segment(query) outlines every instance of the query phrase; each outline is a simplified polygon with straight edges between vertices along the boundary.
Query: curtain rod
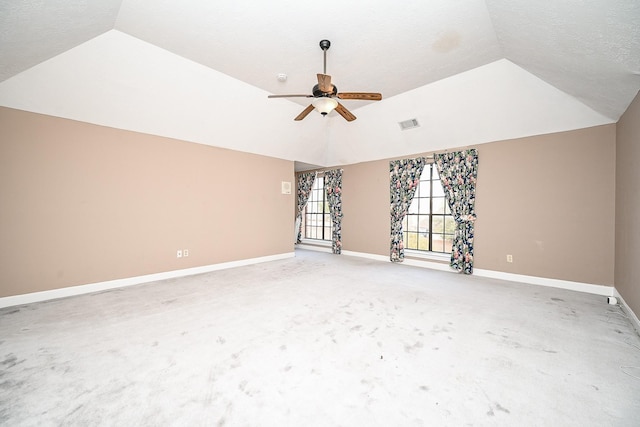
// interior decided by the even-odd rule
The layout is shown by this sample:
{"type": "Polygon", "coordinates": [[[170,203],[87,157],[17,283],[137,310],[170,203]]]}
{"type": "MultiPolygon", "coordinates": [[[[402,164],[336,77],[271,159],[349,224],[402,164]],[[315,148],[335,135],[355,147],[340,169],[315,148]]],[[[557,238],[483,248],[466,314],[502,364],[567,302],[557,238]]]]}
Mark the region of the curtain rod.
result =
{"type": "Polygon", "coordinates": [[[295,172],[296,174],[301,173],[315,172],[319,174],[322,173],[333,170],[343,170],[343,168],[339,167],[337,168],[318,169],[304,170],[306,171],[299,171],[295,172]]]}
{"type": "MultiPolygon", "coordinates": [[[[340,167],[333,167],[329,168],[323,169],[318,169],[314,170],[314,169],[296,172],[294,173],[305,173],[310,172],[323,173],[327,171],[339,169],[343,169],[340,167]]],[[[427,160],[431,160],[431,161],[435,160],[435,154],[442,154],[436,152],[428,156],[422,156],[427,160]]],[[[465,146],[463,147],[458,148],[454,151],[463,151],[475,148],[472,146],[465,146]]],[[[445,150],[441,153],[449,153],[449,150],[445,150]]]]}

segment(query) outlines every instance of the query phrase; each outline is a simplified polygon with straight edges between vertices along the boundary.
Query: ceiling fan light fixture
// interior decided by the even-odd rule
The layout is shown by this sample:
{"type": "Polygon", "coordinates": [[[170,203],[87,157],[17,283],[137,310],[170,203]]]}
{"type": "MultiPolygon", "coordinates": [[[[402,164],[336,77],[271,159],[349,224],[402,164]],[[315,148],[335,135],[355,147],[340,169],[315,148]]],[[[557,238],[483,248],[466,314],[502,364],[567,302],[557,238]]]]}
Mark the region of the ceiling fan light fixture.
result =
{"type": "Polygon", "coordinates": [[[334,99],[329,97],[320,97],[314,99],[312,103],[315,109],[319,112],[324,116],[325,116],[332,111],[338,106],[338,102],[334,99]]]}

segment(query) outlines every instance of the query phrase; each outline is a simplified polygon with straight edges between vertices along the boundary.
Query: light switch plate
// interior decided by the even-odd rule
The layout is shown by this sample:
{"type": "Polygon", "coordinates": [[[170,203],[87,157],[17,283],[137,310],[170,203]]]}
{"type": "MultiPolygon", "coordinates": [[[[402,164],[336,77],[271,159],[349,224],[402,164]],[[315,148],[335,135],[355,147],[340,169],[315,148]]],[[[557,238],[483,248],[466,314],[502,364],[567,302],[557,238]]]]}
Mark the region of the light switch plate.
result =
{"type": "Polygon", "coordinates": [[[291,194],[291,182],[282,181],[281,184],[281,190],[282,194],[291,194]]]}

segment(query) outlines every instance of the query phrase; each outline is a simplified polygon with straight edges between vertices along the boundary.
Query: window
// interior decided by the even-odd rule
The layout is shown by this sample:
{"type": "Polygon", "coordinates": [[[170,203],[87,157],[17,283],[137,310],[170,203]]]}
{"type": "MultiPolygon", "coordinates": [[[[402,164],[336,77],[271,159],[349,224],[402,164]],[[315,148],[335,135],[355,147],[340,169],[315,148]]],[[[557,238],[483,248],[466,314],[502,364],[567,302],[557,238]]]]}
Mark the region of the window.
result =
{"type": "Polygon", "coordinates": [[[446,201],[436,166],[428,163],[424,168],[420,178],[420,182],[406,216],[403,221],[404,248],[408,249],[444,253],[451,253],[452,245],[455,229],[455,222],[446,201]]]}
{"type": "Polygon", "coordinates": [[[304,237],[308,239],[314,239],[332,241],[332,225],[329,207],[324,186],[324,177],[319,174],[314,182],[303,217],[303,223],[304,237]]]}

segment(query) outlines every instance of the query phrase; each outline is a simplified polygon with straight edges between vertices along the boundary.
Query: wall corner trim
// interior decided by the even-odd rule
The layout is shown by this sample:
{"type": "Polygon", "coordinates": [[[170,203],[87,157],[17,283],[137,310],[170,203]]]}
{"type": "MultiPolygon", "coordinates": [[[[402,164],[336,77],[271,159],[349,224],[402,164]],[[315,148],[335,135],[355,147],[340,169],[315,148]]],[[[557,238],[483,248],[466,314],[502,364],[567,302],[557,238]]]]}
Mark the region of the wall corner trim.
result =
{"type": "Polygon", "coordinates": [[[0,298],[0,308],[32,303],[61,298],[119,288],[157,281],[216,271],[226,269],[295,257],[295,251],[286,253],[240,260],[171,271],[127,278],[94,283],[44,291],[5,297],[0,298]]]}

